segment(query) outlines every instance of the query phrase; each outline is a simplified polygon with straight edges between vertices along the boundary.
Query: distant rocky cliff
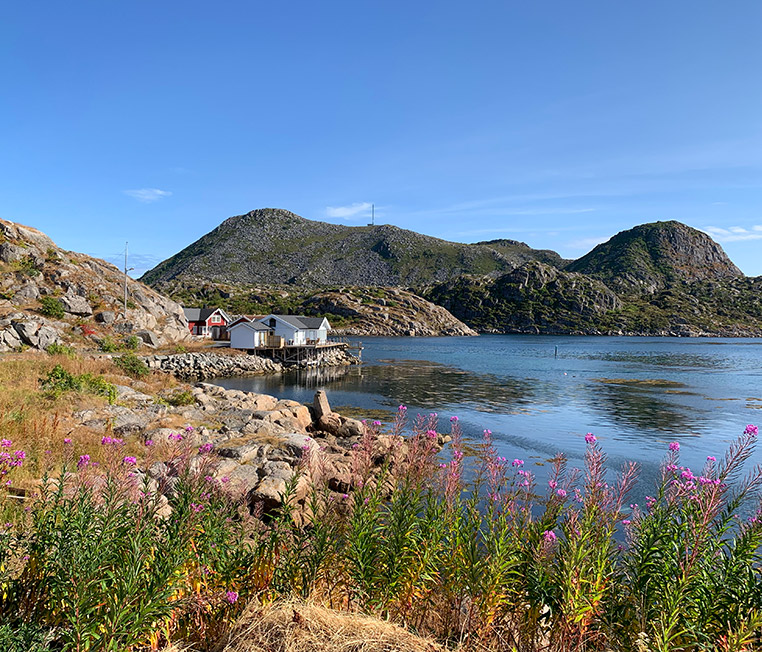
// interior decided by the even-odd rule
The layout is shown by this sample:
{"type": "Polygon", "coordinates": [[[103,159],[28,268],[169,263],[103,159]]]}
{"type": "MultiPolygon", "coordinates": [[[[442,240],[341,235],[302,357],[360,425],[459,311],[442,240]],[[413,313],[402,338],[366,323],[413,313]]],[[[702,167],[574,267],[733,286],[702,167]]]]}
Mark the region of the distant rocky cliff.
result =
{"type": "Polygon", "coordinates": [[[26,346],[44,349],[53,343],[82,343],[85,336],[109,336],[122,337],[135,333],[148,344],[188,339],[189,333],[180,305],[139,282],[129,279],[127,312],[123,310],[124,275],[113,265],[83,254],[62,250],[46,235],[36,229],[0,219],[0,352],[26,346]]]}

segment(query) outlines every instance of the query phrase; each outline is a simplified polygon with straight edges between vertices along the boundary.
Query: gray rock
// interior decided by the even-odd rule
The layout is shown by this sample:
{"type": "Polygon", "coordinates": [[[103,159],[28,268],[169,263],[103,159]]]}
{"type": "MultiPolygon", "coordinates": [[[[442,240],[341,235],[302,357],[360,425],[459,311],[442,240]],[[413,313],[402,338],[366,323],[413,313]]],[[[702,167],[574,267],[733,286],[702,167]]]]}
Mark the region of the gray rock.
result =
{"type": "Polygon", "coordinates": [[[365,431],[365,425],[360,421],[355,419],[342,417],[342,426],[337,434],[344,437],[358,437],[363,435],[365,431]]]}
{"type": "Polygon", "coordinates": [[[22,341],[16,331],[13,327],[9,327],[2,331],[1,335],[3,344],[10,349],[14,349],[21,345],[22,341]]]}
{"type": "Polygon", "coordinates": [[[320,420],[320,418],[332,412],[325,390],[317,390],[314,396],[313,404],[316,420],[320,420]]]}
{"type": "Polygon", "coordinates": [[[60,337],[58,332],[53,328],[46,325],[42,325],[37,332],[38,346],[40,349],[45,350],[52,344],[60,343],[60,337]]]}
{"type": "Polygon", "coordinates": [[[282,495],[286,492],[287,484],[293,477],[295,472],[288,462],[280,461],[269,461],[262,466],[261,473],[263,477],[261,481],[250,495],[250,499],[255,502],[260,502],[264,503],[265,510],[281,505],[282,495]]]}
{"type": "Polygon", "coordinates": [[[95,321],[99,323],[108,324],[112,324],[115,320],[115,313],[112,311],[102,311],[95,314],[95,321]]]}
{"type": "Polygon", "coordinates": [[[80,316],[87,316],[92,315],[92,308],[88,302],[84,297],[77,295],[70,294],[62,296],[60,300],[65,312],[80,316]]]}
{"type": "Polygon", "coordinates": [[[37,285],[31,282],[30,282],[23,285],[14,292],[13,299],[13,303],[22,303],[38,299],[40,296],[40,291],[37,285]]]}
{"type": "Polygon", "coordinates": [[[139,330],[134,334],[139,338],[146,344],[155,347],[160,345],[160,340],[158,336],[151,331],[147,330],[139,330]]]}
{"type": "Polygon", "coordinates": [[[39,324],[35,322],[28,322],[14,322],[13,326],[23,343],[32,346],[36,347],[39,341],[37,336],[37,332],[39,329],[39,324]]]}
{"type": "Polygon", "coordinates": [[[7,242],[3,242],[0,246],[0,261],[8,263],[17,261],[22,259],[25,254],[25,250],[21,247],[11,244],[7,242]]]}

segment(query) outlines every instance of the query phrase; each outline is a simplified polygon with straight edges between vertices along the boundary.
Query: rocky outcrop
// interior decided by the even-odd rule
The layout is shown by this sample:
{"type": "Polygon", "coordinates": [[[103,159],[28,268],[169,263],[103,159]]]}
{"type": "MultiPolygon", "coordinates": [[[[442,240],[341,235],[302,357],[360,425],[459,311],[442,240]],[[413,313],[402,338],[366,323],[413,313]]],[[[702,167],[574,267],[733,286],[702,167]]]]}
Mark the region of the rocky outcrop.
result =
{"type": "Polygon", "coordinates": [[[333,334],[368,336],[441,336],[476,335],[477,333],[442,307],[434,304],[408,291],[395,288],[348,288],[340,290],[317,293],[305,302],[305,309],[326,315],[330,320],[332,314],[351,322],[349,326],[334,325],[333,334]]]}
{"type": "Polygon", "coordinates": [[[716,281],[743,277],[742,273],[730,260],[719,245],[706,234],[676,221],[666,221],[640,225],[619,233],[606,242],[597,246],[589,253],[568,265],[566,270],[586,274],[600,280],[619,293],[638,293],[653,294],[677,282],[686,283],[709,280],[716,281]]]}
{"type": "Polygon", "coordinates": [[[622,307],[617,295],[602,283],[581,274],[568,273],[538,262],[530,262],[496,279],[463,277],[456,281],[431,288],[425,296],[442,305],[464,321],[472,324],[480,331],[504,333],[581,333],[598,334],[602,323],[607,315],[622,307]]]}
{"type": "MultiPolygon", "coordinates": [[[[236,494],[245,496],[252,511],[265,514],[279,507],[283,494],[298,472],[299,478],[294,499],[303,502],[310,480],[319,479],[339,499],[344,499],[360,479],[352,462],[353,449],[369,445],[365,423],[334,413],[324,392],[318,392],[313,403],[308,405],[267,395],[227,389],[212,384],[198,383],[190,391],[192,404],[173,407],[173,398],[179,390],[171,390],[156,398],[129,387],[119,385],[117,404],[88,409],[74,414],[75,425],[104,435],[135,439],[156,446],[166,442],[170,447],[180,439],[194,447],[199,447],[198,465],[203,455],[212,455],[210,477],[236,494]],[[169,421],[186,423],[183,427],[171,429],[164,425],[169,421]]],[[[159,445],[152,456],[150,467],[136,470],[138,476],[148,478],[153,489],[170,496],[177,479],[177,470],[169,459],[156,458],[162,449],[159,445]]],[[[373,464],[382,465],[393,455],[405,455],[407,448],[399,436],[372,433],[370,457],[373,464]]],[[[434,444],[441,446],[449,439],[441,436],[434,444]]]]}
{"type": "Polygon", "coordinates": [[[74,340],[73,335],[91,331],[95,334],[124,336],[143,330],[151,333],[154,344],[183,340],[190,337],[181,306],[131,278],[127,280],[128,300],[126,314],[123,308],[124,274],[113,265],[83,254],[62,250],[46,235],[31,227],[0,220],[0,313],[0,352],[17,348],[16,336],[27,346],[43,349],[51,343],[74,340]]]}

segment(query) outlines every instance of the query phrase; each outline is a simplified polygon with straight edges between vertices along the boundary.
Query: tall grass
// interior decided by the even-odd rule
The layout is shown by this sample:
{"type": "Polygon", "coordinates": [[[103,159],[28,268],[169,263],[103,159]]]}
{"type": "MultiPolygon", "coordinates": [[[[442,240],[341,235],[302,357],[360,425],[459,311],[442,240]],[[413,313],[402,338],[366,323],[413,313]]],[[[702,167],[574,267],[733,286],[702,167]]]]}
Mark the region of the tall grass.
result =
{"type": "MultiPolygon", "coordinates": [[[[188,446],[181,433],[146,449],[139,465],[119,441],[105,436],[98,465],[72,445],[61,477],[45,478],[34,500],[0,531],[0,617],[34,641],[52,640],[56,650],[151,650],[171,642],[183,641],[212,650],[246,604],[297,598],[341,610],[375,615],[463,650],[549,651],[576,650],[742,651],[754,649],[762,621],[762,583],[759,570],[762,521],[757,515],[762,470],[741,474],[756,445],[757,430],[751,425],[720,461],[710,458],[699,474],[680,466],[678,444],[669,445],[661,480],[644,507],[627,504],[638,473],[633,464],[613,472],[593,434],[587,434],[583,469],[570,469],[562,455],[554,458],[547,485],[541,488],[522,460],[500,458],[487,430],[475,458],[467,457],[456,417],[450,421],[452,441],[446,459],[438,452],[437,416],[418,417],[409,427],[402,409],[384,438],[376,421],[351,453],[351,490],[344,494],[331,490],[324,458],[315,450],[305,449],[299,474],[287,485],[281,510],[267,515],[226,493],[224,483],[213,480],[214,452],[188,446]],[[167,471],[161,485],[138,470],[161,460],[167,471]]],[[[18,470],[16,458],[6,469],[6,478],[18,470]]]]}

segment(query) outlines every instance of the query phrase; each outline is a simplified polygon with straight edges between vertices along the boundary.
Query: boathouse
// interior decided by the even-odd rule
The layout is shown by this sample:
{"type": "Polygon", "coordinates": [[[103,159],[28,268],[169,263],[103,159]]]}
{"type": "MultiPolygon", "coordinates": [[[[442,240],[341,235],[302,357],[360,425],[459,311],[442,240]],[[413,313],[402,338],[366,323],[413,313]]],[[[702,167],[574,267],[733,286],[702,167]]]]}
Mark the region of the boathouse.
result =
{"type": "Polygon", "coordinates": [[[244,317],[235,320],[228,328],[230,338],[230,348],[251,350],[267,346],[270,340],[271,329],[264,324],[258,321],[251,321],[244,317]]]}

